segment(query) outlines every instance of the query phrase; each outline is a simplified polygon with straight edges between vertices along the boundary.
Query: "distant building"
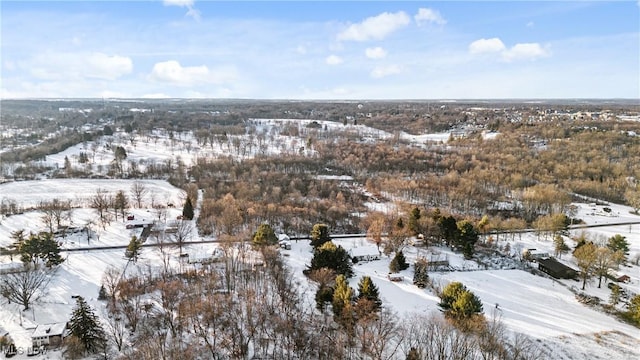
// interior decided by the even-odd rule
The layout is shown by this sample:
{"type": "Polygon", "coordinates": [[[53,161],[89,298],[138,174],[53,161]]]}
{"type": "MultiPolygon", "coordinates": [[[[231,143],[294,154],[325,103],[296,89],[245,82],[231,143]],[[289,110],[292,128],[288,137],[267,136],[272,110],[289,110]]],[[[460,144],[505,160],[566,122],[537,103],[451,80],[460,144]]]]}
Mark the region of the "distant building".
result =
{"type": "Polygon", "coordinates": [[[42,324],[37,326],[34,330],[31,336],[32,342],[32,346],[35,348],[42,346],[51,347],[58,347],[62,345],[62,341],[67,335],[68,330],[66,321],[60,323],[42,324]]]}
{"type": "Polygon", "coordinates": [[[538,264],[538,268],[542,271],[557,279],[573,279],[577,277],[578,273],[577,271],[563,264],[552,258],[541,258],[537,260],[538,264]]]}
{"type": "Polygon", "coordinates": [[[354,262],[367,261],[380,260],[380,252],[375,244],[369,246],[362,246],[353,248],[349,250],[349,254],[354,262]]]}
{"type": "Polygon", "coordinates": [[[611,269],[608,272],[608,277],[613,280],[617,282],[627,282],[631,281],[630,276],[615,270],[611,269]]]}

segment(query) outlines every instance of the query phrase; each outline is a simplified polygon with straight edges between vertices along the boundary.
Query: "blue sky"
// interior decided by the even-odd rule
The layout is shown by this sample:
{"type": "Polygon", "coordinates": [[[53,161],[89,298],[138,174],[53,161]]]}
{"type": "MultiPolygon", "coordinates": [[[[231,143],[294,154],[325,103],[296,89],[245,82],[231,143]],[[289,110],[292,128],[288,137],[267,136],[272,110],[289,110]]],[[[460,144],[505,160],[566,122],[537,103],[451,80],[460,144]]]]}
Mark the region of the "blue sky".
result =
{"type": "Polygon", "coordinates": [[[0,64],[1,75],[0,92],[1,98],[40,98],[87,97],[158,98],[358,99],[623,98],[640,98],[640,1],[542,1],[536,2],[514,1],[467,2],[385,1],[288,1],[278,2],[165,0],[155,1],[66,1],[4,1],[0,2],[1,23],[0,64]]]}

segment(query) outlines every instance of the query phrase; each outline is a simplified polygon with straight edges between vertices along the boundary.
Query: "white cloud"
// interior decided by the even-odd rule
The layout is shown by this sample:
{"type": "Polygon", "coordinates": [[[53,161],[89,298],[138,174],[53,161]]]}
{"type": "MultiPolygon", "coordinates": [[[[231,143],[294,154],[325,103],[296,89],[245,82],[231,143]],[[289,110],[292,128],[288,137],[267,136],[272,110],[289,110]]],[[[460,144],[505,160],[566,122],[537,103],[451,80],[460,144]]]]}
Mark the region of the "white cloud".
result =
{"type": "Polygon", "coordinates": [[[329,55],[325,60],[326,64],[331,65],[337,65],[342,63],[343,61],[343,59],[336,55],[329,55]]]}
{"type": "Polygon", "coordinates": [[[5,60],[4,62],[4,66],[7,71],[12,71],[16,69],[16,65],[15,62],[9,60],[5,60]]]}
{"type": "Polygon", "coordinates": [[[402,71],[401,70],[400,66],[393,64],[394,65],[378,66],[376,67],[371,71],[370,76],[377,79],[392,75],[398,74],[402,71]]]}
{"type": "Polygon", "coordinates": [[[480,39],[473,42],[469,46],[469,52],[472,54],[478,54],[499,52],[504,51],[506,48],[503,42],[498,38],[493,38],[489,39],[480,39]]]}
{"type": "Polygon", "coordinates": [[[395,13],[391,13],[385,12],[376,16],[368,18],[359,23],[353,24],[342,32],[338,34],[338,41],[358,41],[379,40],[383,39],[390,34],[399,29],[410,24],[411,21],[409,16],[404,11],[400,11],[395,13]]]}
{"type": "Polygon", "coordinates": [[[536,25],[535,24],[533,21],[529,21],[526,25],[526,27],[531,28],[532,28],[536,25]]]}
{"type": "Polygon", "coordinates": [[[299,45],[298,47],[297,45],[296,52],[299,54],[303,55],[307,53],[307,50],[305,46],[303,45],[299,45]]]}
{"type": "Polygon", "coordinates": [[[414,18],[416,22],[419,26],[428,23],[434,23],[440,25],[446,24],[446,21],[438,11],[427,8],[420,8],[414,18]]]}
{"type": "Polygon", "coordinates": [[[538,43],[520,43],[515,45],[511,48],[503,52],[502,56],[505,61],[522,60],[533,60],[538,58],[550,56],[550,52],[548,49],[544,48],[538,43]]]}
{"type": "Polygon", "coordinates": [[[86,59],[87,68],[86,73],[87,76],[101,79],[114,80],[124,75],[131,73],[133,69],[133,64],[131,58],[117,55],[110,56],[102,53],[91,53],[86,59]]]}
{"type": "Polygon", "coordinates": [[[189,66],[183,67],[178,61],[170,60],[169,61],[161,62],[155,64],[150,75],[150,78],[157,81],[174,83],[174,84],[187,86],[206,83],[220,84],[232,81],[236,79],[236,70],[233,68],[222,68],[211,71],[206,65],[194,66],[189,66]]]}
{"type": "Polygon", "coordinates": [[[551,55],[550,49],[541,46],[539,43],[520,43],[516,44],[510,48],[507,48],[503,42],[498,38],[492,38],[490,39],[480,39],[473,42],[469,45],[469,53],[473,55],[490,54],[499,54],[502,60],[508,62],[516,60],[534,60],[538,58],[547,57],[551,55]]]}
{"type": "Polygon", "coordinates": [[[193,0],[163,0],[163,4],[166,6],[173,6],[186,7],[193,6],[194,2],[193,0]]]}
{"type": "Polygon", "coordinates": [[[374,59],[380,59],[386,57],[387,53],[388,52],[381,47],[375,47],[373,48],[368,48],[365,50],[365,54],[367,58],[374,59]]]}
{"type": "Polygon", "coordinates": [[[133,71],[133,63],[130,57],[115,55],[109,55],[102,53],[53,53],[47,52],[38,54],[30,61],[24,64],[35,78],[46,80],[76,80],[85,78],[89,78],[107,80],[115,80],[133,71]]]}
{"type": "Polygon", "coordinates": [[[200,20],[200,13],[194,6],[194,1],[192,0],[163,0],[164,7],[165,6],[169,6],[186,7],[188,12],[184,15],[191,17],[196,20],[200,20]]]}

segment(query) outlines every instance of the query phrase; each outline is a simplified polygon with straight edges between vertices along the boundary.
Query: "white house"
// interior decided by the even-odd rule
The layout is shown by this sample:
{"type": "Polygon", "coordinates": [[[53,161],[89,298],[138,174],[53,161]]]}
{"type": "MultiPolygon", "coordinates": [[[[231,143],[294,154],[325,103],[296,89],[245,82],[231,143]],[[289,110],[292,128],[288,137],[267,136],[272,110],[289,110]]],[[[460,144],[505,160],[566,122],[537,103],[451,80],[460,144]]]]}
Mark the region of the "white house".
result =
{"type": "Polygon", "coordinates": [[[66,337],[67,333],[67,323],[62,321],[61,323],[39,324],[34,330],[31,336],[32,340],[32,346],[35,348],[42,346],[53,347],[57,347],[62,344],[62,340],[66,337]]]}
{"type": "Polygon", "coordinates": [[[349,254],[354,262],[380,260],[380,252],[377,247],[378,246],[372,245],[364,246],[355,247],[349,250],[349,254]]]}

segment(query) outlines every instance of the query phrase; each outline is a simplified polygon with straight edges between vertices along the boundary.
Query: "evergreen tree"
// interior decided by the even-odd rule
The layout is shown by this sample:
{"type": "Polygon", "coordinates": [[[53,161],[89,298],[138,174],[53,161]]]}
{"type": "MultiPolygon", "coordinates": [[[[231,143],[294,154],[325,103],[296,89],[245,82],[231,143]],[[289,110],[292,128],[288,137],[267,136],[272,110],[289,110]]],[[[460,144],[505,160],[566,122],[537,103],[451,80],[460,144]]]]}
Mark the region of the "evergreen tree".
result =
{"type": "Polygon", "coordinates": [[[107,135],[108,136],[113,135],[113,130],[109,125],[105,125],[103,129],[103,135],[107,135]]]}
{"type": "Polygon", "coordinates": [[[134,234],[131,239],[125,251],[125,255],[128,259],[132,259],[136,263],[138,258],[139,257],[142,246],[141,240],[140,242],[134,234]]]}
{"type": "Polygon", "coordinates": [[[414,271],[413,284],[420,288],[425,288],[428,284],[428,264],[427,260],[423,258],[419,258],[414,265],[414,271]]]}
{"type": "Polygon", "coordinates": [[[470,221],[466,220],[463,220],[457,223],[457,235],[455,239],[456,245],[462,248],[462,252],[465,258],[465,259],[469,259],[473,256],[475,243],[478,241],[479,236],[478,232],[470,221]]]}
{"type": "Polygon", "coordinates": [[[182,215],[184,220],[193,220],[194,215],[194,211],[191,199],[190,197],[187,197],[184,204],[183,209],[182,215]]]}
{"type": "Polygon", "coordinates": [[[65,156],[64,161],[64,168],[66,175],[70,175],[72,170],[71,163],[67,156],[65,156]]]}
{"type": "Polygon", "coordinates": [[[98,300],[106,300],[108,297],[108,295],[104,286],[105,285],[101,285],[100,290],[99,288],[98,300]]]}
{"type": "Polygon", "coordinates": [[[611,293],[609,299],[609,304],[613,306],[616,306],[619,302],[620,301],[621,289],[619,285],[613,284],[611,288],[611,293]]]}
{"type": "Polygon", "coordinates": [[[328,226],[325,224],[315,224],[313,227],[310,235],[311,239],[311,245],[316,249],[320,247],[325,243],[330,241],[331,239],[328,226]]]}
{"type": "Polygon", "coordinates": [[[342,246],[337,246],[332,242],[330,241],[325,243],[319,248],[315,252],[308,270],[307,271],[309,272],[316,269],[325,268],[332,269],[337,274],[341,274],[347,277],[353,276],[352,264],[348,253],[342,246]]]}
{"type": "Polygon", "coordinates": [[[261,224],[256,232],[253,237],[252,241],[254,245],[262,246],[265,245],[273,245],[278,243],[278,239],[276,235],[272,228],[269,224],[261,224]]]}
{"type": "Polygon", "coordinates": [[[355,322],[355,316],[352,303],[354,297],[353,290],[349,285],[344,275],[338,275],[336,278],[336,283],[333,295],[332,306],[334,314],[334,320],[349,330],[355,322]]]}
{"type": "Polygon", "coordinates": [[[626,261],[629,254],[629,243],[624,236],[620,235],[621,234],[617,234],[609,238],[606,246],[614,252],[621,251],[623,255],[623,260],[626,261]]]}
{"type": "Polygon", "coordinates": [[[79,153],[78,162],[82,164],[89,162],[89,160],[87,154],[85,152],[81,152],[79,153]]]}
{"type": "Polygon", "coordinates": [[[54,240],[52,234],[44,232],[40,234],[41,244],[41,253],[40,255],[47,267],[57,266],[64,262],[64,260],[60,254],[60,247],[58,243],[54,240]]]}
{"type": "Polygon", "coordinates": [[[636,325],[640,325],[640,293],[639,295],[635,295],[630,301],[628,305],[628,310],[626,314],[631,320],[635,322],[636,325]]]}
{"type": "Polygon", "coordinates": [[[322,311],[326,308],[326,304],[332,302],[334,293],[334,289],[330,286],[324,286],[318,287],[318,289],[315,295],[316,307],[318,310],[322,311]]]}
{"type": "Polygon", "coordinates": [[[42,260],[48,268],[60,264],[65,261],[60,254],[60,246],[53,238],[52,234],[47,232],[43,232],[39,234],[31,234],[28,239],[23,239],[17,244],[18,248],[17,249],[21,256],[21,261],[25,263],[32,263],[37,266],[38,260],[42,260]]]}
{"type": "Polygon", "coordinates": [[[446,316],[450,316],[456,319],[469,319],[475,314],[482,313],[482,303],[478,297],[470,291],[460,282],[452,282],[443,289],[441,296],[441,301],[439,305],[445,312],[446,316]]]}
{"type": "Polygon", "coordinates": [[[76,305],[72,313],[72,315],[68,325],[72,336],[78,339],[83,346],[86,352],[90,354],[94,354],[103,350],[106,345],[106,336],[97,316],[95,315],[93,310],[86,302],[83,297],[78,297],[76,300],[76,305]]]}
{"type": "Polygon", "coordinates": [[[421,231],[419,221],[421,217],[420,210],[418,207],[414,207],[411,211],[409,218],[408,225],[409,230],[411,231],[414,236],[419,234],[421,231]]]}
{"type": "Polygon", "coordinates": [[[402,251],[398,251],[390,263],[389,268],[392,273],[396,273],[398,272],[409,268],[409,264],[408,264],[404,255],[402,251]]]}
{"type": "Polygon", "coordinates": [[[379,296],[379,291],[376,285],[374,284],[369,276],[363,276],[358,284],[358,299],[366,299],[372,302],[374,311],[380,310],[382,303],[379,296]]]}
{"type": "Polygon", "coordinates": [[[448,245],[451,245],[454,241],[456,239],[458,230],[457,226],[457,222],[453,216],[440,216],[438,211],[437,223],[440,233],[442,237],[448,245]]]}
{"type": "Polygon", "coordinates": [[[115,211],[116,215],[116,221],[117,219],[117,212],[119,211],[122,217],[123,221],[125,220],[125,214],[124,216],[125,210],[129,209],[129,202],[127,197],[122,190],[121,190],[116,193],[113,204],[114,205],[113,207],[115,211]]]}

